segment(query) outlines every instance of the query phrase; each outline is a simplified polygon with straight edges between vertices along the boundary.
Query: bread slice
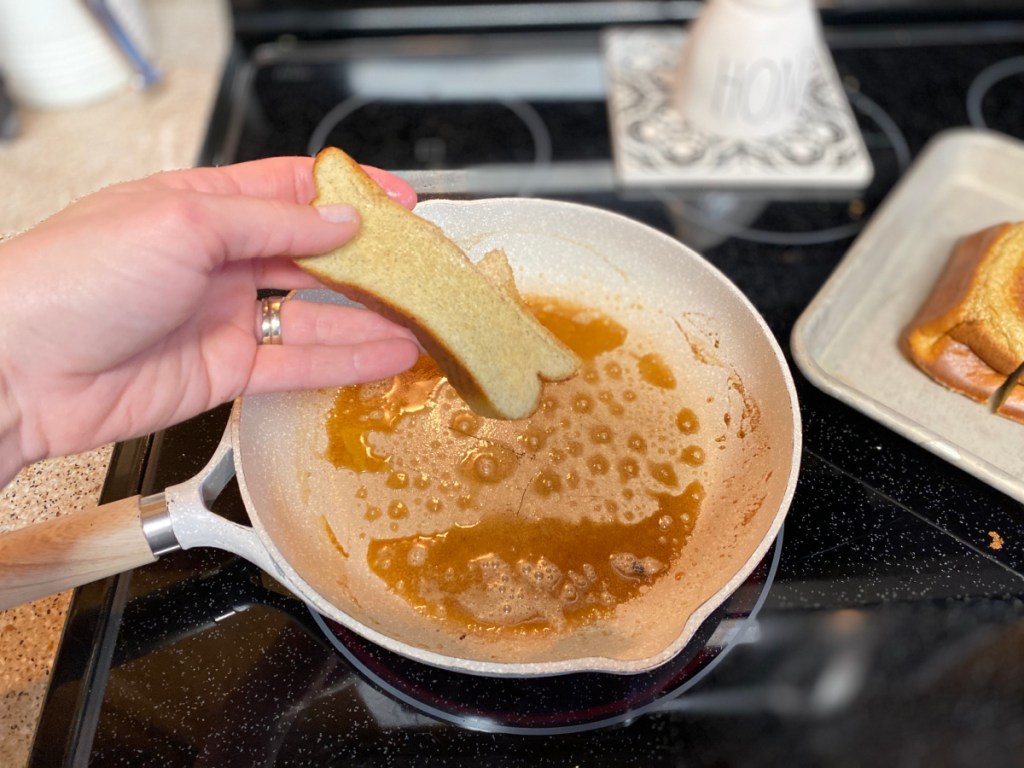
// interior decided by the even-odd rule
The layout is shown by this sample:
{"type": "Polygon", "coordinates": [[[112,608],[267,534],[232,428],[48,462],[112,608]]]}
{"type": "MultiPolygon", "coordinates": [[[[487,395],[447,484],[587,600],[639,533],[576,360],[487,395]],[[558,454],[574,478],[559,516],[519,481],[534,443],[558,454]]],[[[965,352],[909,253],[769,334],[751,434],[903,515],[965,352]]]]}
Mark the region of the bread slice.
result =
{"type": "Polygon", "coordinates": [[[538,407],[542,380],[556,381],[570,378],[579,367],[579,359],[531,315],[519,301],[509,268],[495,270],[503,285],[495,286],[439,228],[396,203],[345,152],[335,148],[326,148],[317,155],[314,167],[315,205],[348,202],[358,209],[362,223],[359,234],[343,246],[323,255],[297,259],[299,265],[330,287],[410,328],[470,408],[484,416],[507,419],[526,418],[538,407]]]}
{"type": "MultiPolygon", "coordinates": [[[[1024,226],[1024,222],[999,224],[963,238],[954,250],[943,273],[904,336],[904,348],[914,363],[938,382],[979,402],[989,402],[1024,363],[1024,226]]],[[[995,403],[1002,415],[1024,421],[1024,408],[1012,406],[1019,396],[1014,386],[1001,403],[995,403]]]]}
{"type": "Polygon", "coordinates": [[[995,412],[1000,415],[1019,422],[1024,423],[1024,383],[1017,381],[1013,386],[1007,389],[1004,398],[997,405],[995,412]]]}

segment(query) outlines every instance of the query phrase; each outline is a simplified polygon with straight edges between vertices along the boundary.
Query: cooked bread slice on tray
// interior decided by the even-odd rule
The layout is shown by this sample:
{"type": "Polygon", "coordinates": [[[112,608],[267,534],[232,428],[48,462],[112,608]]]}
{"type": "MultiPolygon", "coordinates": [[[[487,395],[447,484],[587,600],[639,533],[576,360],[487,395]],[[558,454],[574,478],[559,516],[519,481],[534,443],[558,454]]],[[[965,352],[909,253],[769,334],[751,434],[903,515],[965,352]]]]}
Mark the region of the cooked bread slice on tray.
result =
{"type": "Polygon", "coordinates": [[[1024,408],[1020,385],[1014,374],[1024,366],[1024,223],[1004,223],[974,233],[959,241],[942,274],[904,336],[905,349],[914,363],[938,382],[979,402],[991,401],[1001,415],[1024,421],[1024,408]]]}

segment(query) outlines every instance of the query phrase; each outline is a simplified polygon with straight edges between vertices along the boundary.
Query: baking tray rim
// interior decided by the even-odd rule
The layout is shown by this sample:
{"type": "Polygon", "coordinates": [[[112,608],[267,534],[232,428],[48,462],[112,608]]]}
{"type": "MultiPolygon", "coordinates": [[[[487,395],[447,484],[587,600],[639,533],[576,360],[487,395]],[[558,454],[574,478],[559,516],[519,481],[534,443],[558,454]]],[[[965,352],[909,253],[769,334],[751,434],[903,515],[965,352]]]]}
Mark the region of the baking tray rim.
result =
{"type": "Polygon", "coordinates": [[[933,163],[940,162],[946,153],[969,150],[970,146],[1014,152],[1024,164],[1024,145],[1009,136],[986,129],[958,127],[941,131],[929,141],[911,166],[886,197],[880,209],[852,244],[836,268],[798,318],[791,333],[790,346],[795,364],[807,379],[820,390],[855,409],[934,454],[969,473],[1018,501],[1024,503],[1024,477],[1019,477],[968,449],[964,449],[930,427],[890,406],[832,373],[812,351],[817,323],[828,311],[876,238],[876,233],[890,226],[889,219],[898,213],[906,197],[915,193],[915,185],[933,163]]]}

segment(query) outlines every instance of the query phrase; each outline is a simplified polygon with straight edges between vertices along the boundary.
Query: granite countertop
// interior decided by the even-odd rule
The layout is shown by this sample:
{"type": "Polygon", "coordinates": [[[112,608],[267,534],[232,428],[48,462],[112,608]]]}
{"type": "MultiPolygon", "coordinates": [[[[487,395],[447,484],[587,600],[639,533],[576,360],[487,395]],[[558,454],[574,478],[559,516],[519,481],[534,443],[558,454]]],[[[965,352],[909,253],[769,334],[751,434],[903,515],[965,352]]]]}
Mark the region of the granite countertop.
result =
{"type": "MultiPolygon", "coordinates": [[[[25,230],[65,206],[70,201],[106,185],[163,170],[195,165],[230,43],[230,16],[226,0],[145,0],[157,63],[165,74],[162,82],[150,91],[126,90],[95,104],[56,110],[19,109],[20,133],[16,139],[0,144],[0,238],[25,230]]],[[[0,612],[0,766],[15,768],[26,764],[70,597],[70,592],[0,612]]],[[[0,533],[96,505],[112,451],[110,445],[82,455],[46,461],[27,467],[0,494],[0,533]]]]}

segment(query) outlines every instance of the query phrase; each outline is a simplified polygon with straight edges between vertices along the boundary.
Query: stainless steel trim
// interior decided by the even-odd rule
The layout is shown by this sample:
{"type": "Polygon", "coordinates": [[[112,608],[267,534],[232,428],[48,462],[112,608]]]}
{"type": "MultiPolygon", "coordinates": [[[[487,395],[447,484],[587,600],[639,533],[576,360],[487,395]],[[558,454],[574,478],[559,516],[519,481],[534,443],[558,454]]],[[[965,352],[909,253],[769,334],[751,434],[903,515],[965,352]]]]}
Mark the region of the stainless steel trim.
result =
{"type": "Polygon", "coordinates": [[[172,523],[164,493],[160,493],[141,498],[140,503],[140,518],[144,535],[154,555],[158,557],[167,553],[181,548],[173,529],[172,523]]]}
{"type": "MultiPolygon", "coordinates": [[[[528,4],[497,2],[480,5],[455,4],[419,7],[409,4],[393,7],[316,10],[318,29],[363,32],[378,32],[436,30],[468,30],[506,28],[532,29],[570,25],[597,24],[628,24],[690,21],[699,14],[703,4],[694,0],[634,0],[630,2],[615,0],[593,0],[589,2],[556,2],[528,4]]],[[[243,15],[235,22],[241,34],[269,31],[279,33],[284,22],[279,15],[262,13],[250,17],[243,15]]]]}
{"type": "Polygon", "coordinates": [[[611,161],[576,161],[572,162],[556,162],[548,165],[520,164],[497,164],[466,169],[418,170],[398,170],[394,172],[414,187],[422,195],[455,194],[478,194],[495,195],[516,194],[524,196],[562,193],[611,191],[616,188],[616,177],[611,161]]]}

